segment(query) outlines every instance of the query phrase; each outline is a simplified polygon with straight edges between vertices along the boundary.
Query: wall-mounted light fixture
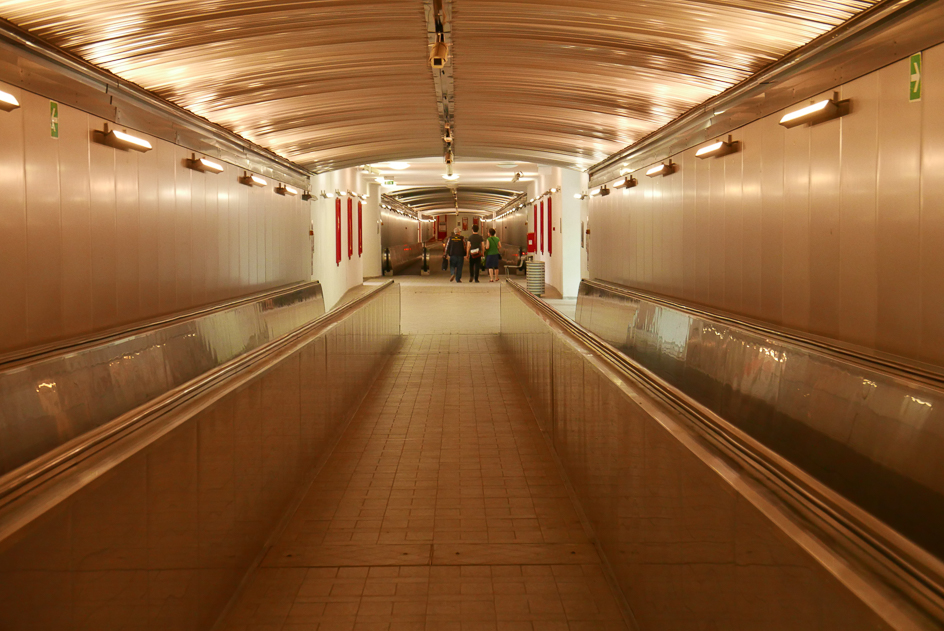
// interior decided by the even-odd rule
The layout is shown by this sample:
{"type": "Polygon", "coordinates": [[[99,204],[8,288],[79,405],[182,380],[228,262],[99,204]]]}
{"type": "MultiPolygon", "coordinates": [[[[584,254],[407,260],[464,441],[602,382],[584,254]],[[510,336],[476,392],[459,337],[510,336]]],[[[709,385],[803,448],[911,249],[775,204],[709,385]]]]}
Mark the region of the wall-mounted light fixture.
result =
{"type": "Polygon", "coordinates": [[[19,102],[13,95],[3,91],[0,91],[0,110],[8,112],[19,108],[20,106],[19,102]]]}
{"type": "Polygon", "coordinates": [[[335,196],[333,192],[328,192],[324,190],[322,190],[320,194],[322,198],[327,199],[332,198],[335,196]]]}
{"type": "Polygon", "coordinates": [[[845,115],[848,111],[848,100],[840,101],[834,98],[820,101],[795,111],[785,114],[778,123],[786,128],[790,128],[806,124],[812,125],[827,121],[845,115]]]}
{"type": "Polygon", "coordinates": [[[512,175],[511,183],[515,183],[520,179],[523,174],[520,172],[515,172],[513,176],[512,175]]]}
{"type": "Polygon", "coordinates": [[[275,192],[280,195],[285,196],[294,196],[298,195],[298,190],[293,187],[281,184],[275,188],[275,192]]]}
{"type": "Polygon", "coordinates": [[[239,182],[247,186],[254,187],[263,187],[267,185],[266,180],[254,174],[246,172],[243,177],[239,178],[239,182]]]}
{"type": "Polygon", "coordinates": [[[646,175],[649,177],[653,177],[666,176],[674,173],[676,169],[676,165],[670,161],[667,163],[662,163],[651,168],[646,171],[646,175]]]}
{"type": "Polygon", "coordinates": [[[552,194],[556,194],[558,191],[559,190],[555,187],[554,187],[550,189],[550,193],[552,194]]]}
{"type": "Polygon", "coordinates": [[[720,157],[735,153],[740,150],[740,141],[732,141],[731,136],[729,136],[727,141],[720,140],[705,146],[696,151],[696,157],[703,159],[714,157],[720,157]]]}
{"type": "Polygon", "coordinates": [[[589,192],[589,196],[592,197],[600,196],[602,192],[602,188],[598,188],[594,189],[589,192]]]}
{"type": "Polygon", "coordinates": [[[601,198],[603,196],[607,196],[611,193],[610,192],[609,188],[605,185],[599,189],[601,198]]]}
{"type": "Polygon", "coordinates": [[[638,180],[630,176],[617,181],[613,185],[614,188],[621,189],[626,189],[634,187],[638,184],[638,180]]]}
{"type": "Polygon", "coordinates": [[[586,193],[584,192],[574,193],[574,198],[579,200],[583,200],[588,198],[590,196],[586,193]]]}
{"type": "Polygon", "coordinates": [[[194,154],[192,158],[187,160],[186,164],[188,168],[201,172],[206,173],[218,174],[223,172],[224,167],[220,164],[203,157],[199,158],[194,154]]]}
{"type": "Polygon", "coordinates": [[[135,136],[124,131],[114,130],[109,130],[106,123],[104,131],[99,132],[95,132],[94,137],[100,143],[117,149],[138,151],[143,153],[149,151],[153,148],[149,141],[135,136]]]}
{"type": "Polygon", "coordinates": [[[313,197],[312,193],[310,191],[306,190],[302,195],[302,199],[305,201],[310,201],[313,197]]]}
{"type": "Polygon", "coordinates": [[[335,189],[334,194],[333,196],[340,197],[344,196],[343,195],[343,194],[339,189],[335,189]]]}

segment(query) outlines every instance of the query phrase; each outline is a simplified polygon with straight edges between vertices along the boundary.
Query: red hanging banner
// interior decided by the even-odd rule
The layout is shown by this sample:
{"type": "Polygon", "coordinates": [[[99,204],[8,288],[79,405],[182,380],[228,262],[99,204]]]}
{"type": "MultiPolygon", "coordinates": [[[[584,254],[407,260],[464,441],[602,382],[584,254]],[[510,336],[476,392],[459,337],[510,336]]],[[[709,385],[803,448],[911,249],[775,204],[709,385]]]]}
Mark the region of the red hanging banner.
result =
{"type": "Polygon", "coordinates": [[[342,240],[341,209],[341,201],[338,197],[335,204],[336,208],[336,264],[339,266],[342,259],[342,240]]]}
{"type": "Polygon", "coordinates": [[[474,216],[473,219],[473,227],[479,226],[480,224],[480,219],[478,216],[474,216]]]}
{"type": "Polygon", "coordinates": [[[348,243],[348,258],[351,259],[353,255],[353,200],[349,197],[347,201],[347,207],[348,243]]]}
{"type": "Polygon", "coordinates": [[[358,204],[358,256],[361,257],[363,252],[363,213],[362,204],[360,201],[358,204]]]}
{"type": "Polygon", "coordinates": [[[545,233],[544,208],[544,203],[542,200],[540,203],[540,225],[539,236],[540,250],[543,255],[544,252],[544,245],[546,240],[545,233]]]}
{"type": "Polygon", "coordinates": [[[548,254],[552,254],[553,234],[554,227],[553,223],[552,214],[552,200],[548,197],[547,204],[547,221],[548,225],[547,238],[547,244],[548,254]]]}
{"type": "Polygon", "coordinates": [[[462,218],[462,230],[467,232],[468,228],[468,218],[467,216],[462,218]]]}
{"type": "Polygon", "coordinates": [[[534,236],[534,248],[533,252],[537,253],[538,243],[538,230],[539,226],[538,221],[538,206],[536,203],[534,206],[534,221],[533,226],[531,232],[534,236]]]}

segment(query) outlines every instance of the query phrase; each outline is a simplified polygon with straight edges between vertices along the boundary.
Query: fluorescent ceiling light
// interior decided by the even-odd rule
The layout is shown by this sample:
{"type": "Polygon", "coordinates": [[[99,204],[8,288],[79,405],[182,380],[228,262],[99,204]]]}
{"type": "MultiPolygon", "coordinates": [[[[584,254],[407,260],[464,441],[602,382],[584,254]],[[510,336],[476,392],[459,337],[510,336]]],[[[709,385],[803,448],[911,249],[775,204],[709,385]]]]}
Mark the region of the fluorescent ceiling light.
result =
{"type": "Polygon", "coordinates": [[[224,171],[224,167],[220,164],[205,158],[193,158],[188,160],[187,165],[190,169],[205,173],[209,173],[218,174],[224,171]]]}
{"type": "Polygon", "coordinates": [[[458,180],[460,176],[457,174],[443,174],[442,177],[447,180],[452,181],[458,180]]]}
{"type": "Polygon", "coordinates": [[[673,173],[675,169],[673,164],[671,163],[662,163],[653,167],[646,171],[646,175],[650,177],[665,176],[673,173]]]}
{"type": "Polygon", "coordinates": [[[286,185],[280,185],[274,190],[277,194],[285,196],[294,196],[298,194],[298,190],[293,187],[286,185]]]}
{"type": "Polygon", "coordinates": [[[102,140],[103,144],[119,149],[126,150],[133,150],[141,152],[145,152],[150,151],[153,147],[147,140],[134,136],[124,131],[114,130],[108,131],[106,126],[106,130],[102,134],[102,140]]]}
{"type": "Polygon", "coordinates": [[[0,91],[0,110],[6,111],[8,112],[16,109],[20,107],[18,100],[13,95],[3,91],[0,91]]]}
{"type": "Polygon", "coordinates": [[[409,168],[410,164],[406,162],[388,162],[387,167],[394,170],[404,170],[409,168]]]}
{"type": "Polygon", "coordinates": [[[815,124],[841,116],[843,112],[840,111],[839,103],[832,99],[826,99],[795,111],[784,115],[778,123],[785,127],[790,128],[804,124],[815,124]]]}
{"type": "Polygon", "coordinates": [[[243,184],[248,186],[255,187],[263,187],[267,185],[266,180],[254,174],[250,174],[246,173],[239,181],[243,184]]]}
{"type": "Polygon", "coordinates": [[[730,136],[728,141],[718,141],[700,148],[696,153],[696,157],[703,159],[711,157],[719,157],[731,154],[737,152],[739,148],[739,143],[730,141],[730,136]]]}

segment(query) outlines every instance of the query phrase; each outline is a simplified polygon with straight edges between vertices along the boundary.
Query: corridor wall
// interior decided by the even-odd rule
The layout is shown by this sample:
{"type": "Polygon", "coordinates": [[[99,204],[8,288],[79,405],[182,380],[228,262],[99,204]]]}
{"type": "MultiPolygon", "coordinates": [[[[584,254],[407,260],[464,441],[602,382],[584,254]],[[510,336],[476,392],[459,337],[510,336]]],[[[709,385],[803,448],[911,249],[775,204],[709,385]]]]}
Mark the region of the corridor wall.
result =
{"type": "Polygon", "coordinates": [[[285,284],[308,279],[308,212],[302,198],[275,195],[277,181],[267,174],[268,187],[252,188],[238,183],[245,170],[211,156],[225,167],[217,176],[187,169],[184,163],[194,152],[177,144],[129,128],[155,147],[147,153],[122,151],[92,141],[93,131],[104,129],[107,120],[62,103],[58,104],[58,139],[51,132],[50,99],[1,82],[0,89],[16,96],[22,107],[0,114],[0,301],[0,354],[108,329],[285,284]]]}
{"type": "MultiPolygon", "coordinates": [[[[816,125],[786,129],[778,124],[783,111],[752,122],[732,132],[742,150],[726,157],[702,160],[695,157],[697,146],[670,157],[679,166],[676,174],[650,179],[643,174],[649,165],[633,164],[638,187],[590,200],[590,276],[665,295],[817,335],[944,366],[944,213],[944,85],[944,44],[923,52],[923,94],[920,101],[909,102],[910,67],[908,58],[836,87],[840,99],[850,99],[852,112],[841,118],[816,125]]],[[[813,99],[832,97],[832,90],[813,99]]]]}

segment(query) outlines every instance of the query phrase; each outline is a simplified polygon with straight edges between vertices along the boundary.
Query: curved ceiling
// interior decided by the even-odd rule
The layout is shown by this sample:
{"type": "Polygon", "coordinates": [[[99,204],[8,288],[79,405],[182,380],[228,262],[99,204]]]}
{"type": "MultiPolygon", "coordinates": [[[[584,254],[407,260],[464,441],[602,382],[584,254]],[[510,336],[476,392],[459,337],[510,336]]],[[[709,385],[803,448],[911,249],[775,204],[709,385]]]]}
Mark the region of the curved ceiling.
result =
{"type": "MultiPolygon", "coordinates": [[[[30,31],[316,172],[371,162],[443,154],[436,93],[427,59],[427,23],[423,0],[207,0],[148,2],[137,0],[0,0],[0,16],[30,31]]],[[[455,157],[516,159],[582,168],[605,158],[875,3],[870,0],[443,0],[451,19],[455,157]]]]}
{"type": "Polygon", "coordinates": [[[401,190],[390,196],[420,213],[427,213],[439,210],[458,210],[489,213],[495,212],[503,208],[510,201],[524,193],[516,190],[468,186],[461,187],[426,187],[401,190]]]}

